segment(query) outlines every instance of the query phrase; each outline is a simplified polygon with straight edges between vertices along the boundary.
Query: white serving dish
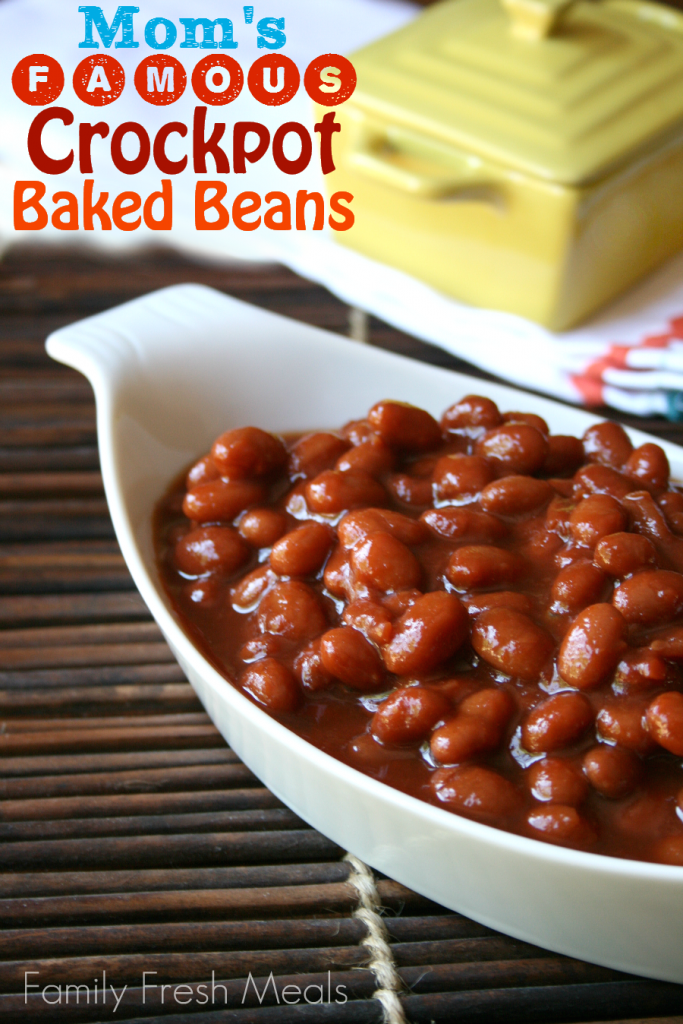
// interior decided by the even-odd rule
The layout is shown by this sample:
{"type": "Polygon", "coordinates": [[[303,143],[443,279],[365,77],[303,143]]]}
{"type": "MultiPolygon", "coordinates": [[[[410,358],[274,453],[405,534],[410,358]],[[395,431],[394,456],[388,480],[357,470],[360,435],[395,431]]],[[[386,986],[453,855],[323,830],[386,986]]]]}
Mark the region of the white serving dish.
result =
{"type": "MultiPolygon", "coordinates": [[[[376,400],[388,397],[409,401],[437,415],[464,393],[484,392],[505,409],[533,410],[548,419],[553,432],[581,434],[596,418],[588,413],[506,387],[494,385],[386,353],[253,307],[199,285],[181,285],[160,291],[54,332],[46,342],[50,356],[85,373],[95,390],[101,463],[107,498],[121,549],[137,586],[206,709],[230,745],[268,787],[306,821],[374,867],[436,901],[498,930],[559,952],[629,972],[683,983],[683,868],[624,860],[556,847],[470,821],[392,789],[339,762],[290,732],[243,696],[206,661],[180,627],[158,578],[152,536],[152,510],[172,478],[228,427],[251,424],[278,432],[337,426],[363,415],[376,400]]],[[[662,440],[676,476],[683,477],[683,449],[662,440]]],[[[652,439],[632,430],[634,443],[652,439]]]]}

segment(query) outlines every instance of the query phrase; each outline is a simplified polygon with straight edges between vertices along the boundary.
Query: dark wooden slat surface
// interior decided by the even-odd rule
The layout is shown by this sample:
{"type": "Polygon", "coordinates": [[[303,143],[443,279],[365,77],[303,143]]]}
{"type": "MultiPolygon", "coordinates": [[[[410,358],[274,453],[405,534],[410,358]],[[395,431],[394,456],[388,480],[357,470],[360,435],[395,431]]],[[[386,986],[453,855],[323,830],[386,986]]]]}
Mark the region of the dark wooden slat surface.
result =
{"type": "MultiPolygon", "coordinates": [[[[87,253],[17,248],[0,267],[0,1017],[10,1023],[133,1020],[151,1024],[319,1024],[377,1024],[384,1019],[364,942],[367,926],[354,915],[359,899],[342,851],[283,807],[229,750],[209,721],[138,596],[122,560],[103,501],[95,443],[93,401],[87,381],[47,359],[42,344],[50,329],[174,281],[197,281],[279,312],[347,334],[350,312],[340,301],[281,267],[203,266],[171,252],[140,253],[120,259],[87,253]],[[90,985],[90,1002],[49,1005],[35,989],[24,994],[25,971],[31,983],[90,985]],[[285,985],[330,987],[331,1005],[288,1005],[280,996],[285,985]],[[93,1000],[94,982],[105,971],[118,993],[127,985],[119,1007],[93,1000]],[[141,986],[143,970],[158,984],[183,985],[186,1004],[141,986]],[[218,1002],[202,1002],[202,985],[214,972],[218,1002]],[[278,987],[264,992],[271,970],[278,987]],[[349,1001],[334,1003],[336,985],[349,1001]]],[[[389,879],[376,880],[408,1022],[507,1022],[683,1021],[683,988],[628,977],[517,942],[425,900],[389,879]]],[[[370,343],[461,371],[460,361],[370,318],[370,343]]],[[[656,421],[647,425],[675,439],[683,437],[680,427],[656,421]]]]}

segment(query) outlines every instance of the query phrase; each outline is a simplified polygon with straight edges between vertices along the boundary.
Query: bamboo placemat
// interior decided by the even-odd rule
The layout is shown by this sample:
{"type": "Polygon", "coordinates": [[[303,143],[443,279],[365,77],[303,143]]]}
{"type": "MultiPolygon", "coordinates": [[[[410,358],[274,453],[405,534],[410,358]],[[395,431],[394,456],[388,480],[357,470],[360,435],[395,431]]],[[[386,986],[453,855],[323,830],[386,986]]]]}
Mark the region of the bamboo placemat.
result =
{"type": "MultiPolygon", "coordinates": [[[[345,334],[367,330],[371,343],[459,370],[459,361],[371,319],[369,324],[323,290],[278,267],[204,266],[167,251],[118,259],[70,250],[14,249],[0,267],[0,969],[0,1015],[9,1022],[144,1020],[148,1024],[243,1024],[433,1022],[683,1021],[683,987],[633,978],[559,956],[508,938],[433,904],[355,861],[279,803],[228,749],[199,704],[136,592],[114,539],[99,477],[92,392],[84,378],[46,358],[45,335],[59,326],[158,287],[182,281],[199,281],[262,306],[345,334]]],[[[681,428],[657,422],[646,426],[681,439],[681,428]]]]}

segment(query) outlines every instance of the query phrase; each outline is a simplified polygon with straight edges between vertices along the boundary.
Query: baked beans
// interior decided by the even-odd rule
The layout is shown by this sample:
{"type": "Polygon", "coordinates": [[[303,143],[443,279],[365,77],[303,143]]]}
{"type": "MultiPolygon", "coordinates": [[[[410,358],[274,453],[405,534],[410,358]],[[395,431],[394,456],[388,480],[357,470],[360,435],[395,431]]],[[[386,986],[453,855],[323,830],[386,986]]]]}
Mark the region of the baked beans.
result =
{"type": "Polygon", "coordinates": [[[384,400],[342,428],[284,438],[251,426],[226,431],[177,481],[157,508],[156,539],[160,572],[178,614],[200,649],[246,696],[309,741],[375,778],[452,812],[542,841],[614,855],[683,864],[683,672],[683,495],[671,481],[668,458],[656,443],[633,446],[624,428],[609,421],[590,427],[582,438],[551,434],[546,420],[533,413],[502,411],[486,396],[467,395],[440,417],[403,402],[384,400]]]}

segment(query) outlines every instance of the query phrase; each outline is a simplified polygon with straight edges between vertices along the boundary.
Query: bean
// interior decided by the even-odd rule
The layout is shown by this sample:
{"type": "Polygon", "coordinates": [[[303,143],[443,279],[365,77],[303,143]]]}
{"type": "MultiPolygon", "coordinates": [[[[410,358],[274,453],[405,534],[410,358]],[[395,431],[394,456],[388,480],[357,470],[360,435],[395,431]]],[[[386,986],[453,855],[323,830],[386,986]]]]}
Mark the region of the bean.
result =
{"type": "Polygon", "coordinates": [[[626,702],[622,697],[618,703],[613,702],[602,707],[597,713],[597,723],[600,737],[621,747],[641,755],[647,755],[653,748],[653,742],[645,727],[645,716],[646,706],[642,701],[634,702],[626,702]]]}
{"type": "Polygon", "coordinates": [[[593,722],[593,713],[590,703],[584,695],[576,692],[560,692],[539,703],[529,714],[522,727],[522,741],[526,750],[533,752],[550,752],[569,746],[578,740],[593,722]]]}
{"type": "Polygon", "coordinates": [[[285,511],[292,517],[299,520],[305,519],[310,517],[305,495],[306,487],[306,481],[298,481],[289,491],[286,495],[284,500],[285,504],[285,511]]]}
{"type": "Polygon", "coordinates": [[[645,840],[653,841],[667,835],[671,835],[672,827],[680,829],[680,825],[676,820],[675,813],[670,801],[664,798],[661,792],[641,792],[633,799],[614,809],[610,815],[611,821],[621,835],[641,843],[645,840]]]}
{"type": "Polygon", "coordinates": [[[450,701],[440,692],[418,685],[400,687],[385,700],[372,718],[370,728],[373,735],[379,742],[389,745],[420,743],[429,733],[436,723],[449,713],[451,706],[450,701]]]}
{"type": "Polygon", "coordinates": [[[496,749],[501,740],[502,730],[481,717],[473,715],[457,715],[449,720],[442,726],[433,732],[430,742],[430,750],[435,760],[441,764],[452,765],[468,761],[481,754],[496,749]]]}
{"type": "Polygon", "coordinates": [[[501,607],[484,611],[475,621],[472,631],[472,644],[476,652],[484,661],[511,676],[531,681],[536,681],[554,649],[554,643],[551,637],[527,616],[511,608],[501,607]]]}
{"type": "Polygon", "coordinates": [[[655,502],[651,494],[645,491],[631,493],[624,501],[625,506],[632,521],[631,528],[651,539],[660,555],[678,572],[683,572],[683,538],[675,535],[670,531],[662,511],[655,502]]]}
{"type": "Polygon", "coordinates": [[[511,475],[490,483],[482,490],[479,500],[481,507],[486,511],[493,514],[511,517],[524,515],[536,510],[550,501],[553,493],[552,488],[548,482],[528,476],[511,475]]]}
{"type": "Polygon", "coordinates": [[[287,530],[287,517],[282,513],[270,508],[256,508],[248,511],[240,519],[238,528],[241,536],[253,547],[257,549],[271,547],[287,530]]]}
{"type": "Polygon", "coordinates": [[[417,545],[427,540],[429,535],[425,525],[421,522],[395,511],[382,509],[367,508],[347,513],[340,521],[338,527],[339,540],[345,548],[350,548],[374,533],[379,532],[389,533],[405,545],[417,545]]]}
{"type": "Polygon", "coordinates": [[[683,575],[669,570],[655,569],[642,571],[620,583],[613,593],[613,603],[627,622],[643,625],[653,625],[670,621],[683,611],[683,575]]]}
{"type": "Polygon", "coordinates": [[[606,576],[599,568],[584,559],[560,571],[553,582],[550,594],[551,610],[556,613],[568,613],[575,615],[587,606],[600,600],[606,585],[606,576]]]}
{"type": "Polygon", "coordinates": [[[683,533],[683,494],[677,492],[669,491],[658,497],[658,504],[663,511],[670,529],[679,534],[683,533]]]}
{"type": "Polygon", "coordinates": [[[258,611],[258,621],[261,631],[281,635],[291,640],[307,640],[323,632],[326,626],[325,616],[314,591],[300,580],[278,582],[262,597],[258,611]]]}
{"type": "Polygon", "coordinates": [[[547,570],[549,571],[554,563],[554,557],[558,549],[562,547],[562,541],[560,537],[546,528],[544,516],[538,516],[517,524],[517,534],[520,542],[519,553],[522,558],[533,563],[535,567],[534,571],[544,574],[546,570],[544,563],[548,563],[547,570]]]}
{"type": "MultiPolygon", "coordinates": [[[[407,464],[410,474],[414,477],[431,479],[436,465],[439,460],[439,456],[434,454],[420,456],[409,461],[407,464]]],[[[454,449],[450,454],[456,453],[454,449]]],[[[453,447],[452,443],[448,447],[453,447]]]]}
{"type": "Polygon", "coordinates": [[[557,495],[566,499],[571,499],[574,495],[574,484],[572,479],[553,477],[548,479],[548,481],[557,495]]]}
{"type": "Polygon", "coordinates": [[[283,637],[270,634],[263,634],[250,640],[241,647],[237,656],[240,661],[251,664],[267,657],[279,658],[286,654],[289,644],[283,637]]]}
{"type": "Polygon", "coordinates": [[[376,690],[382,685],[384,678],[383,666],[376,648],[356,629],[347,626],[328,630],[320,639],[320,650],[323,667],[334,677],[355,690],[364,691],[376,690]]]}
{"type": "Polygon", "coordinates": [[[383,605],[368,599],[359,599],[349,603],[344,610],[342,618],[345,624],[359,630],[374,644],[384,644],[390,641],[394,633],[391,614],[383,605]]]}
{"type": "Polygon", "coordinates": [[[581,816],[574,807],[561,804],[552,804],[541,808],[532,810],[527,817],[527,821],[537,837],[549,842],[582,848],[591,847],[597,840],[597,835],[592,825],[581,816]]]}
{"type": "Polygon", "coordinates": [[[585,559],[587,553],[585,548],[574,546],[571,542],[558,549],[554,555],[553,562],[554,566],[559,570],[563,569],[577,562],[585,559]]]}
{"type": "Polygon", "coordinates": [[[533,611],[533,602],[529,596],[513,591],[498,591],[491,593],[487,593],[461,599],[470,616],[477,616],[488,610],[504,607],[515,610],[529,616],[533,611]]]}
{"type": "Polygon", "coordinates": [[[174,561],[177,568],[187,575],[200,575],[210,572],[220,572],[230,576],[249,558],[249,550],[237,531],[229,527],[209,526],[190,531],[176,545],[174,551],[174,561]]]}
{"type": "Polygon", "coordinates": [[[677,626],[657,633],[650,643],[650,649],[657,654],[664,658],[678,660],[683,658],[683,627],[677,626]]]}
{"type": "Polygon", "coordinates": [[[432,683],[432,686],[438,688],[439,692],[446,696],[452,704],[459,702],[466,696],[471,695],[473,685],[476,685],[469,674],[465,673],[461,676],[457,676],[439,680],[432,683]]]}
{"type": "Polygon", "coordinates": [[[425,523],[434,534],[445,539],[474,542],[492,542],[503,539],[508,532],[507,527],[499,520],[487,513],[474,510],[469,508],[447,507],[439,509],[430,509],[422,514],[421,521],[425,523]]]}
{"type": "Polygon", "coordinates": [[[564,758],[550,757],[534,763],[526,772],[527,783],[534,798],[539,801],[574,806],[581,804],[587,796],[588,784],[581,772],[571,760],[564,758]]]}
{"type": "Polygon", "coordinates": [[[270,474],[284,466],[287,460],[287,453],[283,443],[279,438],[258,428],[252,427],[245,427],[231,430],[219,436],[211,450],[211,456],[221,475],[228,477],[232,480],[270,474]]]}
{"type": "Polygon", "coordinates": [[[646,712],[646,720],[649,731],[658,744],[677,756],[683,755],[683,695],[678,691],[666,691],[655,698],[649,705],[646,712]]]}
{"type": "Polygon", "coordinates": [[[617,609],[606,603],[599,603],[588,606],[576,618],[561,643],[558,659],[558,670],[564,681],[580,689],[587,689],[597,686],[613,672],[626,648],[626,622],[617,609]]]}
{"type": "Polygon", "coordinates": [[[595,561],[598,566],[611,575],[618,578],[626,576],[656,562],[656,550],[651,540],[643,535],[624,532],[619,532],[602,537],[595,549],[595,561]]]}
{"type": "Polygon", "coordinates": [[[514,710],[514,702],[505,690],[494,688],[486,688],[467,697],[461,702],[457,715],[449,720],[433,733],[430,743],[431,751],[435,759],[443,764],[454,764],[468,760],[477,755],[497,748],[502,740],[505,728],[514,710]]]}
{"type": "Polygon", "coordinates": [[[502,417],[495,403],[486,397],[475,395],[468,395],[447,409],[441,418],[441,427],[445,431],[461,430],[472,427],[483,427],[488,429],[500,425],[502,421],[502,417]]]}
{"type": "Polygon", "coordinates": [[[419,586],[422,576],[422,569],[418,561],[407,546],[389,533],[376,532],[352,549],[350,557],[351,566],[357,578],[366,584],[384,592],[415,588],[419,586]]]}
{"type": "Polygon", "coordinates": [[[275,582],[276,578],[269,566],[261,566],[246,575],[230,589],[230,595],[233,608],[241,613],[251,610],[261,599],[266,592],[275,582]]]}
{"type": "Polygon", "coordinates": [[[385,481],[387,488],[394,499],[412,507],[425,507],[432,504],[432,484],[430,479],[400,473],[390,475],[385,481]]]}
{"type": "Polygon", "coordinates": [[[258,702],[273,712],[286,713],[295,711],[301,701],[301,693],[295,677],[292,672],[275,659],[269,657],[261,660],[244,672],[240,679],[240,686],[258,702]]]}
{"type": "Polygon", "coordinates": [[[507,690],[496,687],[485,687],[464,698],[458,709],[461,714],[479,717],[502,730],[506,727],[515,707],[514,701],[507,690]]]}
{"type": "Polygon", "coordinates": [[[289,454],[288,470],[291,478],[296,479],[302,478],[311,479],[325,471],[333,468],[338,460],[349,448],[349,442],[335,434],[324,432],[318,432],[301,437],[294,445],[289,454]]]}
{"type": "Polygon", "coordinates": [[[224,592],[219,581],[214,578],[206,578],[193,582],[184,589],[184,596],[189,603],[193,608],[210,609],[214,608],[218,603],[224,592]]]}
{"type": "Polygon", "coordinates": [[[475,589],[518,580],[525,572],[525,561],[517,554],[494,546],[474,545],[464,545],[452,554],[446,569],[446,576],[455,587],[461,590],[475,589]]]}
{"type": "Polygon", "coordinates": [[[216,465],[209,454],[196,462],[189,471],[186,478],[186,490],[191,490],[200,483],[204,483],[218,478],[220,474],[216,465]]]}
{"type": "Polygon", "coordinates": [[[614,683],[615,687],[641,690],[661,686],[672,679],[673,667],[668,664],[662,656],[647,648],[637,648],[626,652],[616,668],[614,683]]]}
{"type": "Polygon", "coordinates": [[[584,455],[582,442],[577,438],[572,436],[558,435],[550,435],[548,439],[548,448],[542,471],[547,476],[568,476],[574,473],[583,461],[584,455]]]}
{"type": "Polygon", "coordinates": [[[366,419],[349,421],[340,432],[341,436],[352,445],[356,446],[376,436],[366,419]]]}
{"type": "Polygon", "coordinates": [[[511,411],[503,413],[502,419],[504,423],[524,423],[533,427],[542,434],[548,437],[550,431],[547,423],[542,417],[537,414],[528,412],[511,411]]]}
{"type": "Polygon", "coordinates": [[[468,618],[465,609],[456,596],[442,591],[434,591],[419,597],[409,609],[394,624],[394,636],[384,650],[384,662],[389,671],[399,675],[430,671],[455,653],[461,646],[467,636],[468,618]]]}
{"type": "Polygon", "coordinates": [[[618,502],[612,496],[603,494],[589,496],[581,501],[571,514],[569,522],[571,533],[576,544],[588,547],[594,547],[602,537],[622,531],[626,528],[627,524],[626,514],[618,502]]]}
{"type": "Polygon", "coordinates": [[[679,835],[675,835],[666,837],[660,840],[654,845],[653,852],[653,860],[657,862],[672,865],[679,866],[683,865],[683,836],[679,835]]]}
{"type": "Polygon", "coordinates": [[[433,474],[433,480],[435,493],[438,500],[459,499],[473,499],[493,478],[493,471],[488,461],[480,456],[456,453],[442,457],[437,461],[433,474]]]}
{"type": "Polygon", "coordinates": [[[640,487],[652,492],[658,492],[666,489],[669,483],[670,467],[666,454],[659,445],[652,443],[646,443],[633,450],[624,467],[624,472],[638,482],[640,487]]]}
{"type": "Polygon", "coordinates": [[[578,470],[574,477],[574,492],[576,496],[588,496],[592,494],[607,494],[620,500],[635,489],[633,480],[614,469],[598,463],[593,463],[578,470]]]}
{"type": "Polygon", "coordinates": [[[540,470],[546,458],[548,447],[547,438],[534,427],[524,423],[512,423],[496,427],[488,431],[476,444],[475,453],[491,460],[495,470],[499,475],[514,474],[530,475],[540,470]]]}
{"type": "Polygon", "coordinates": [[[621,469],[628,459],[633,449],[633,445],[625,431],[620,425],[611,421],[606,421],[588,428],[583,436],[584,451],[588,461],[599,462],[617,469],[621,469]]]}
{"type": "Polygon", "coordinates": [[[574,492],[574,485],[572,480],[568,479],[553,477],[548,480],[552,487],[556,495],[566,499],[572,499],[574,492]]]}
{"type": "Polygon", "coordinates": [[[331,554],[325,566],[323,578],[326,589],[332,594],[338,597],[346,597],[351,587],[351,568],[347,553],[339,546],[331,554]]]}
{"type": "Polygon", "coordinates": [[[304,576],[316,574],[324,563],[333,543],[333,533],[329,526],[315,522],[307,522],[288,533],[274,544],[269,559],[271,566],[275,572],[282,576],[304,576]]]}
{"type": "Polygon", "coordinates": [[[522,802],[521,794],[511,782],[492,770],[476,765],[468,765],[459,767],[437,769],[432,775],[431,784],[434,795],[439,802],[455,812],[488,820],[507,820],[519,812],[522,802]]]}
{"type": "Polygon", "coordinates": [[[390,446],[407,451],[427,451],[437,447],[441,442],[441,429],[435,419],[428,412],[407,403],[387,400],[376,403],[368,412],[368,420],[373,430],[390,446]]]}
{"type": "Polygon", "coordinates": [[[395,455],[391,448],[378,436],[373,435],[370,439],[348,450],[337,460],[335,468],[342,472],[350,470],[363,471],[372,476],[379,476],[391,470],[395,462],[395,455]]]}
{"type": "Polygon", "coordinates": [[[314,640],[301,650],[294,661],[293,670],[303,689],[308,692],[315,692],[329,688],[333,682],[333,677],[323,665],[321,654],[321,645],[320,638],[314,640]]]}
{"type": "Polygon", "coordinates": [[[565,540],[568,540],[571,534],[570,520],[577,502],[559,495],[552,498],[546,511],[545,524],[548,530],[555,533],[565,540]]]}
{"type": "Polygon", "coordinates": [[[266,490],[262,484],[251,480],[237,480],[231,481],[218,479],[200,484],[186,494],[182,509],[188,519],[201,523],[233,520],[239,513],[251,506],[263,501],[266,495],[266,490]]]}
{"type": "Polygon", "coordinates": [[[423,596],[419,590],[415,589],[411,589],[388,595],[382,597],[382,605],[388,612],[393,619],[399,618],[414,605],[417,600],[423,596]]]}
{"type": "Polygon", "coordinates": [[[599,744],[587,751],[583,758],[583,770],[592,787],[603,796],[612,799],[620,799],[630,794],[638,784],[641,772],[639,760],[632,752],[617,746],[599,744]]]}
{"type": "Polygon", "coordinates": [[[386,503],[387,497],[383,487],[369,474],[359,471],[340,472],[335,470],[325,470],[306,484],[305,492],[306,501],[310,509],[320,514],[333,515],[343,511],[367,505],[380,505],[386,503]]]}

